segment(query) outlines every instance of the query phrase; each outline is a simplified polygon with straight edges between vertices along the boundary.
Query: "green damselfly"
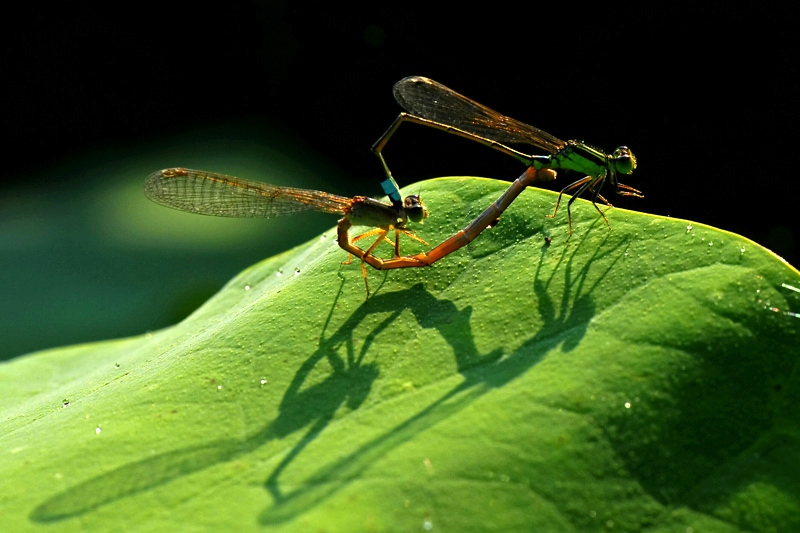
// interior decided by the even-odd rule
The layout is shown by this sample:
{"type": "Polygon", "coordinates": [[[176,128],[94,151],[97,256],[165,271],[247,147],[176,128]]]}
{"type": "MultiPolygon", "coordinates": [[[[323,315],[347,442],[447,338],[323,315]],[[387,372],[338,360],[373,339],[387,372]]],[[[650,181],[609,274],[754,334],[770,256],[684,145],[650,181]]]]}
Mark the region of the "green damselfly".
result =
{"type": "Polygon", "coordinates": [[[404,121],[427,126],[473,140],[513,157],[534,169],[546,169],[575,171],[586,176],[562,188],[550,219],[555,217],[563,194],[574,191],[567,205],[570,236],[572,232],[570,207],[575,199],[587,191],[593,204],[610,228],[608,220],[596,203],[598,199],[606,205],[612,206],[599,192],[607,178],[618,194],[624,196],[644,197],[640,191],[618,181],[618,175],[630,175],[637,166],[636,158],[626,146],[620,146],[610,154],[578,140],[563,141],[539,129],[499,113],[468,98],[428,78],[415,76],[401,79],[393,88],[394,98],[405,109],[373,146],[372,150],[379,158],[384,168],[385,178],[381,185],[395,206],[403,201],[382,153],[388,141],[404,121]],[[528,154],[508,146],[521,144],[529,145],[549,153],[549,155],[528,154]]]}

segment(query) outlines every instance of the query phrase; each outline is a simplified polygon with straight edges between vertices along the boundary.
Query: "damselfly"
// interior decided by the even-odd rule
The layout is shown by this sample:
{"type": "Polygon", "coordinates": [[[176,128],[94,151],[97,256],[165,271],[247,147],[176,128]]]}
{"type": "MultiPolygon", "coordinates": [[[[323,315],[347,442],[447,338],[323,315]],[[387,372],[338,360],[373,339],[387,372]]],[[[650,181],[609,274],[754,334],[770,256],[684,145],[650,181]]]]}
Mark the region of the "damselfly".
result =
{"type": "Polygon", "coordinates": [[[588,191],[593,204],[610,228],[608,220],[596,203],[598,199],[606,205],[612,206],[599,192],[607,178],[621,196],[644,197],[640,191],[618,181],[618,175],[630,175],[636,167],[636,158],[626,146],[619,147],[610,155],[581,141],[563,141],[539,129],[501,114],[425,77],[406,77],[394,85],[394,97],[405,110],[371,148],[379,158],[387,175],[381,186],[396,207],[402,204],[400,193],[382,154],[387,142],[403,122],[417,123],[473,140],[513,157],[534,169],[558,169],[576,171],[586,176],[562,188],[550,219],[555,217],[563,194],[575,191],[567,204],[570,236],[572,231],[570,207],[576,198],[588,191]],[[547,152],[549,155],[528,154],[510,147],[513,144],[526,144],[547,152]]]}
{"type": "Polygon", "coordinates": [[[349,198],[319,191],[277,186],[255,181],[251,181],[212,172],[179,168],[169,168],[152,173],[147,178],[144,187],[145,195],[156,203],[187,212],[208,215],[241,218],[268,218],[308,211],[315,211],[340,215],[338,234],[338,244],[345,251],[360,258],[363,275],[368,297],[369,293],[365,262],[379,269],[398,268],[390,266],[394,260],[406,260],[400,257],[399,242],[401,233],[427,245],[407,227],[408,222],[421,222],[428,214],[418,195],[407,196],[399,205],[386,204],[371,198],[360,196],[349,198]],[[381,241],[387,241],[394,246],[394,259],[383,260],[372,253],[381,241]],[[361,225],[375,228],[352,239],[347,232],[352,225],[361,225]],[[365,251],[354,244],[358,240],[375,235],[377,239],[365,251]],[[388,241],[387,236],[391,231],[395,231],[395,242],[388,241]]]}

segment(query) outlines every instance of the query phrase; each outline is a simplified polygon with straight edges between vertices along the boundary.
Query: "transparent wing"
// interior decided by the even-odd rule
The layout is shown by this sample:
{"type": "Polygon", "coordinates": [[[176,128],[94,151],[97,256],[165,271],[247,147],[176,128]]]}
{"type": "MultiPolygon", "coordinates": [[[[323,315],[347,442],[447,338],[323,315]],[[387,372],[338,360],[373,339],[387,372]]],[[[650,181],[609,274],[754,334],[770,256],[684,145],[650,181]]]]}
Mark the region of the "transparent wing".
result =
{"type": "Polygon", "coordinates": [[[145,195],[155,202],[165,206],[197,214],[243,218],[267,218],[292,214],[305,211],[317,211],[335,214],[344,214],[345,209],[352,204],[352,199],[318,191],[276,186],[260,182],[246,180],[211,172],[179,168],[171,168],[152,173],[147,177],[144,188],[145,195]]]}
{"type": "Polygon", "coordinates": [[[396,83],[393,90],[394,96],[398,103],[408,112],[419,117],[458,128],[478,136],[497,141],[504,144],[528,144],[554,154],[565,146],[565,142],[539,129],[499,113],[468,98],[428,78],[415,76],[405,78],[396,83]]]}

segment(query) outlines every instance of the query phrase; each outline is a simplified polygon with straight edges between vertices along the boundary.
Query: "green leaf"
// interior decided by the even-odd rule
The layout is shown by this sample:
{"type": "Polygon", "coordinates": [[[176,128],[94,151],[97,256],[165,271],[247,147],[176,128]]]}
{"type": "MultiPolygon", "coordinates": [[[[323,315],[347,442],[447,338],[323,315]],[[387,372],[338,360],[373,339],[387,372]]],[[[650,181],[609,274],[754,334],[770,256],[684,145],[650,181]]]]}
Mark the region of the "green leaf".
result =
{"type": "MultiPolygon", "coordinates": [[[[346,256],[333,241],[335,231],[247,269],[181,324],[146,336],[35,353],[0,365],[2,409],[0,514],[5,530],[138,530],[416,531],[597,531],[786,531],[800,528],[800,434],[797,411],[800,293],[800,274],[771,253],[741,237],[702,225],[614,209],[607,210],[611,231],[588,201],[573,204],[574,235],[569,240],[564,207],[556,219],[545,219],[555,202],[554,192],[528,189],[504,214],[498,226],[430,268],[367,272],[372,296],[366,300],[359,264],[341,265],[346,256]]],[[[433,214],[416,233],[434,245],[460,229],[499,196],[509,183],[453,177],[414,185],[433,214]]],[[[419,252],[425,247],[405,238],[403,253],[419,252]]]]}

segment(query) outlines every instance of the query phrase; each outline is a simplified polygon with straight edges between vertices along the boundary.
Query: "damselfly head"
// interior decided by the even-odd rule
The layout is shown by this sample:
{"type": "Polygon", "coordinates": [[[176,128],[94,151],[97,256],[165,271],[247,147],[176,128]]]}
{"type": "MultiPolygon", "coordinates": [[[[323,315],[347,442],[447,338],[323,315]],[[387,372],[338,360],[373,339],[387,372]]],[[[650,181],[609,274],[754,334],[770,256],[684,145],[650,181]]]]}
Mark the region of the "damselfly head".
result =
{"type": "Polygon", "coordinates": [[[635,157],[631,151],[625,145],[620,147],[616,148],[611,157],[614,166],[618,174],[630,175],[637,168],[637,162],[635,157]]]}
{"type": "Polygon", "coordinates": [[[413,222],[419,222],[428,216],[428,212],[421,200],[419,195],[410,195],[405,198],[403,203],[404,209],[409,220],[413,222]]]}

